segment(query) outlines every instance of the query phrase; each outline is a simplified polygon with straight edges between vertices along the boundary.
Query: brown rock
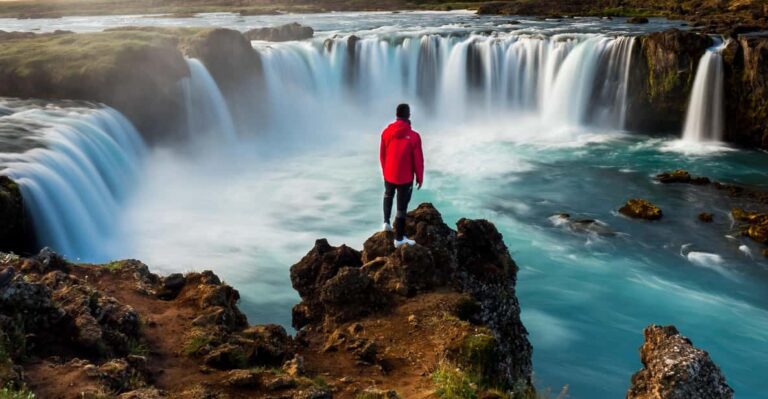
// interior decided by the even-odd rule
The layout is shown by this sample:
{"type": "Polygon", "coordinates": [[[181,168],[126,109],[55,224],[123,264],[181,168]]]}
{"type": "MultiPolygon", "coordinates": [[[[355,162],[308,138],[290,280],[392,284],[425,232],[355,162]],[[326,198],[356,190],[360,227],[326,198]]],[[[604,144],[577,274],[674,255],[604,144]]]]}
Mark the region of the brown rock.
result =
{"type": "Polygon", "coordinates": [[[675,326],[663,326],[651,325],[644,330],[645,341],[640,349],[642,362],[644,367],[632,377],[632,384],[627,394],[627,399],[688,399],[692,398],[707,399],[729,399],[733,397],[733,391],[726,382],[725,378],[706,352],[694,347],[689,339],[680,335],[675,326]]]}
{"type": "Polygon", "coordinates": [[[709,223],[713,222],[713,218],[714,218],[713,214],[705,212],[703,212],[698,215],[698,219],[703,222],[705,223],[709,223]]]}
{"type": "Polygon", "coordinates": [[[256,388],[261,385],[261,381],[259,375],[249,370],[231,370],[225,377],[223,381],[225,385],[233,387],[242,388],[256,388]]]}
{"type": "Polygon", "coordinates": [[[643,199],[630,199],[623,207],[619,209],[619,212],[624,215],[632,218],[650,220],[659,220],[662,216],[662,210],[648,201],[643,199]]]}
{"type": "Polygon", "coordinates": [[[681,169],[678,169],[671,172],[664,172],[658,175],[657,176],[657,180],[662,183],[683,183],[697,185],[705,185],[710,183],[710,179],[706,177],[695,177],[690,175],[689,172],[681,169]]]}
{"type": "Polygon", "coordinates": [[[252,29],[246,32],[245,35],[249,40],[259,40],[277,42],[300,40],[312,38],[314,34],[314,30],[310,27],[299,24],[295,22],[275,27],[271,27],[252,29]]]}

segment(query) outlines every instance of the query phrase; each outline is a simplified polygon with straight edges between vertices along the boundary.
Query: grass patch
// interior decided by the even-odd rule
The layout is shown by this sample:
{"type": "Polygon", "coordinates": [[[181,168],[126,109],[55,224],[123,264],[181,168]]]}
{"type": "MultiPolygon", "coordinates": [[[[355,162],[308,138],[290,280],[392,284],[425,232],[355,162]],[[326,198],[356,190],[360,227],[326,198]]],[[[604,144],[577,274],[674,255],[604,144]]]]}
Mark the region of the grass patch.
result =
{"type": "Polygon", "coordinates": [[[187,341],[182,349],[182,353],[187,356],[194,356],[198,354],[203,348],[212,344],[212,340],[210,336],[204,335],[195,335],[187,341]]]}
{"type": "Polygon", "coordinates": [[[435,394],[442,399],[474,399],[478,398],[478,389],[477,385],[465,372],[460,369],[452,367],[446,363],[442,363],[432,375],[433,382],[436,388],[435,394]]]}
{"type": "Polygon", "coordinates": [[[127,343],[128,351],[128,355],[140,356],[145,357],[149,355],[150,351],[148,346],[142,340],[133,338],[129,338],[127,343]]]}
{"type": "Polygon", "coordinates": [[[16,389],[11,388],[7,387],[0,390],[0,399],[35,399],[36,395],[32,392],[24,388],[16,389]]]}

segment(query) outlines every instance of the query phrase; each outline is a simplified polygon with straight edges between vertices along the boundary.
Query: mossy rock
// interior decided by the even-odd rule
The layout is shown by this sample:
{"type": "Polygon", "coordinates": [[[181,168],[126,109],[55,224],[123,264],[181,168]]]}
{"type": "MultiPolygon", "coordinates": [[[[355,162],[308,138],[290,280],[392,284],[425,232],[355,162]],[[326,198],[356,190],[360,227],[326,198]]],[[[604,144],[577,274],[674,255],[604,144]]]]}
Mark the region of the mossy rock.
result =
{"type": "Polygon", "coordinates": [[[650,220],[657,220],[662,218],[662,211],[659,207],[644,199],[630,199],[624,206],[619,209],[620,213],[631,218],[650,220]]]}
{"type": "Polygon", "coordinates": [[[494,371],[499,358],[497,350],[497,341],[494,336],[489,333],[479,333],[466,336],[463,341],[456,359],[456,363],[476,378],[480,382],[489,386],[497,385],[494,371]]]}

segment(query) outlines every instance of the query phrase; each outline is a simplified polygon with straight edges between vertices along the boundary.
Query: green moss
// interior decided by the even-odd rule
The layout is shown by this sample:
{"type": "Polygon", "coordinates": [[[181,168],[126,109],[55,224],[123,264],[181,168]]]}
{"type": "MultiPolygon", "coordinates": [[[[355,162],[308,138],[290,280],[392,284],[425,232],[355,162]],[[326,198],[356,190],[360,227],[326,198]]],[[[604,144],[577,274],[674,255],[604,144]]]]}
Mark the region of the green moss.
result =
{"type": "Polygon", "coordinates": [[[198,355],[203,348],[207,346],[212,345],[213,342],[211,337],[203,334],[199,334],[193,336],[187,340],[182,349],[182,353],[188,356],[193,356],[198,355]]]}
{"type": "Polygon", "coordinates": [[[497,341],[491,334],[474,334],[466,337],[463,343],[458,356],[457,363],[474,376],[476,380],[486,385],[496,385],[493,376],[493,370],[497,362],[497,341]]]}
{"type": "Polygon", "coordinates": [[[432,375],[433,382],[435,386],[435,394],[442,399],[474,399],[478,397],[478,389],[477,385],[468,374],[460,369],[452,367],[448,364],[442,363],[432,375]]]}
{"type": "Polygon", "coordinates": [[[0,389],[0,399],[35,399],[36,397],[34,393],[28,390],[23,388],[19,389],[15,389],[9,387],[0,389]]]}
{"type": "Polygon", "coordinates": [[[127,343],[128,351],[129,355],[141,356],[145,357],[149,355],[150,351],[148,346],[143,342],[139,339],[133,338],[129,338],[127,343]]]}

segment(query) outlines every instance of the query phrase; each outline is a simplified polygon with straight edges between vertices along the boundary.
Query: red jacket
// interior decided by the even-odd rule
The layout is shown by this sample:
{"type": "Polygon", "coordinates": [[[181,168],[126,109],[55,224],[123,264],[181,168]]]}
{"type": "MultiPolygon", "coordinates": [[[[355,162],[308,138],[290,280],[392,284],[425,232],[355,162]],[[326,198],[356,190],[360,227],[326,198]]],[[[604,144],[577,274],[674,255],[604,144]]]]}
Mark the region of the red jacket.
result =
{"type": "Polygon", "coordinates": [[[385,181],[394,184],[405,184],[412,183],[415,175],[417,183],[422,184],[423,178],[424,162],[420,135],[411,129],[411,123],[406,120],[399,119],[387,127],[382,133],[380,149],[380,160],[385,181]]]}

